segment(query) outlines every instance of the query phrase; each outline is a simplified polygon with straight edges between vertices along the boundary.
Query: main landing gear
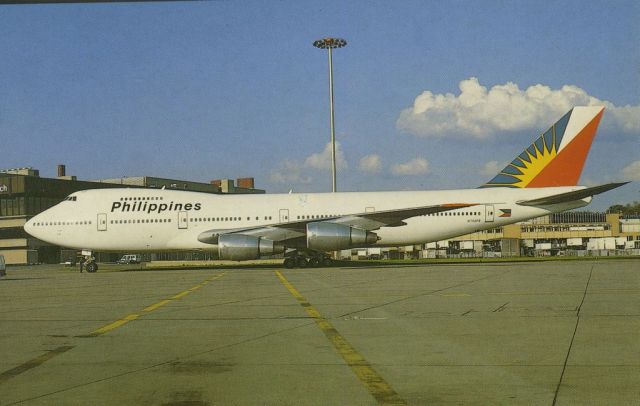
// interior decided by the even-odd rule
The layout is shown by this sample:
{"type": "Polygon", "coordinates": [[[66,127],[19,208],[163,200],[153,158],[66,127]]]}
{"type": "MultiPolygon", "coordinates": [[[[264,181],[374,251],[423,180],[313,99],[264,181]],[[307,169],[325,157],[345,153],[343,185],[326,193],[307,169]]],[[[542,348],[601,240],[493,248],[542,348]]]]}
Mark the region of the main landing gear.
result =
{"type": "Polygon", "coordinates": [[[284,266],[289,269],[296,268],[304,268],[311,267],[315,268],[322,267],[329,267],[333,265],[333,261],[326,254],[319,252],[313,252],[309,254],[295,251],[286,256],[284,262],[284,266]]]}

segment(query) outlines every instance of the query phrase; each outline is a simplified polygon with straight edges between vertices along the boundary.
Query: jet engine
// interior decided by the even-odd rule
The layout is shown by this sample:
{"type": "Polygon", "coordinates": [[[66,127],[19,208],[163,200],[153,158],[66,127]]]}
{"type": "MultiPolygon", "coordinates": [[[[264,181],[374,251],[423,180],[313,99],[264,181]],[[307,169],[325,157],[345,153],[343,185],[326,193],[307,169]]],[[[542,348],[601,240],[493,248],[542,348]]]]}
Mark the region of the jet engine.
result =
{"type": "Polygon", "coordinates": [[[320,251],[334,251],[356,247],[360,247],[373,244],[380,238],[375,233],[352,227],[340,224],[328,222],[307,223],[307,248],[320,251]]]}
{"type": "Polygon", "coordinates": [[[259,257],[283,253],[285,249],[283,245],[274,241],[258,237],[240,234],[222,234],[217,237],[218,255],[220,259],[241,261],[242,260],[258,259],[259,257]]]}

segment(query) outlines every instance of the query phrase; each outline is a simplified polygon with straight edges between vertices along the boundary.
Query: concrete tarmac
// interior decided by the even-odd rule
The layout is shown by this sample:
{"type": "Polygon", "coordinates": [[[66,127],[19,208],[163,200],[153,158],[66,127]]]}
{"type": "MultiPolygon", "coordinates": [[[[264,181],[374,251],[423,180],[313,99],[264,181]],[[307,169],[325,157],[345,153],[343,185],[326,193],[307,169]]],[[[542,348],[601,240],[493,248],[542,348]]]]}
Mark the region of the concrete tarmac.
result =
{"type": "Polygon", "coordinates": [[[640,260],[596,260],[524,263],[426,265],[365,268],[184,270],[81,273],[57,267],[12,267],[0,282],[0,405],[374,405],[378,404],[441,405],[458,404],[587,405],[628,405],[640,402],[640,260]]]}

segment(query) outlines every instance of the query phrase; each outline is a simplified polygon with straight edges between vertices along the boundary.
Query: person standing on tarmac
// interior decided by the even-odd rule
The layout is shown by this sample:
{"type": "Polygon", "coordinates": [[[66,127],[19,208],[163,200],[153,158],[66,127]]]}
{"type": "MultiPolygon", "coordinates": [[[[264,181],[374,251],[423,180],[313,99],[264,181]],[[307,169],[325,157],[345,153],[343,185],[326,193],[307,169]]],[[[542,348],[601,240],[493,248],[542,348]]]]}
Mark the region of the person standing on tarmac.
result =
{"type": "Polygon", "coordinates": [[[84,256],[83,255],[79,262],[80,266],[80,273],[84,272],[83,271],[84,264],[86,260],[84,256]]]}

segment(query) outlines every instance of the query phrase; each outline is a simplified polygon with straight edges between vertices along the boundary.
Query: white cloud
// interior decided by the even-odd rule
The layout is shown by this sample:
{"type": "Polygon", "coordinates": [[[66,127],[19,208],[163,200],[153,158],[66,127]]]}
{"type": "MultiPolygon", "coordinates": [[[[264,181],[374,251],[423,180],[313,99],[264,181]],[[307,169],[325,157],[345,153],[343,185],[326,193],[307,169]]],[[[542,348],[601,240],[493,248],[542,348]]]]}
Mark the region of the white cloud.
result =
{"type": "Polygon", "coordinates": [[[580,179],[580,185],[588,187],[592,187],[600,185],[607,182],[601,179],[601,178],[597,180],[593,178],[585,176],[580,179]]]}
{"type": "MultiPolygon", "coordinates": [[[[322,152],[311,154],[302,162],[294,160],[285,160],[279,163],[277,167],[271,170],[270,179],[273,183],[288,184],[293,184],[297,183],[307,184],[313,181],[311,174],[314,170],[331,171],[332,152],[330,143],[328,143],[322,152]]],[[[336,143],[336,161],[337,169],[346,169],[348,165],[339,143],[336,143]]]]}
{"type": "Polygon", "coordinates": [[[627,106],[615,107],[611,111],[612,115],[614,116],[616,121],[620,126],[622,131],[629,133],[640,133],[640,106],[636,106],[626,105],[627,106]]]}
{"type": "Polygon", "coordinates": [[[312,179],[310,176],[306,176],[301,173],[303,168],[300,163],[295,161],[285,160],[280,163],[277,168],[272,170],[270,176],[270,180],[275,183],[289,184],[294,183],[305,183],[303,184],[311,183],[312,179]]]}
{"type": "Polygon", "coordinates": [[[501,163],[498,161],[489,161],[481,168],[480,173],[483,175],[489,176],[493,176],[499,173],[506,165],[506,163],[501,163]]]}
{"type": "Polygon", "coordinates": [[[488,89],[480,84],[478,78],[472,77],[459,83],[460,94],[435,94],[427,90],[415,98],[413,106],[405,109],[401,113],[396,124],[399,129],[421,137],[434,137],[455,136],[485,139],[499,132],[531,129],[541,132],[573,107],[581,105],[603,105],[607,108],[602,125],[612,126],[619,131],[636,134],[640,132],[640,105],[615,106],[612,102],[601,100],[589,95],[585,90],[573,85],[564,85],[561,89],[555,90],[546,85],[538,84],[522,90],[513,82],[494,86],[488,89]]]}
{"type": "MultiPolygon", "coordinates": [[[[323,151],[319,153],[315,153],[306,158],[304,165],[306,167],[321,170],[331,170],[332,166],[332,150],[331,143],[327,143],[323,151]]],[[[344,157],[344,154],[340,146],[340,143],[336,142],[336,165],[337,169],[345,169],[348,167],[347,162],[344,157]]]]}
{"type": "Polygon", "coordinates": [[[639,181],[640,181],[640,160],[633,162],[627,166],[622,170],[622,173],[626,180],[639,181]]]}
{"type": "Polygon", "coordinates": [[[429,165],[428,161],[422,158],[416,158],[405,163],[399,164],[394,164],[391,168],[391,173],[396,176],[409,175],[421,175],[429,173],[429,165]]]}
{"type": "Polygon", "coordinates": [[[359,170],[363,172],[370,173],[379,173],[382,169],[382,162],[380,156],[376,154],[367,155],[360,159],[359,164],[359,170]]]}

